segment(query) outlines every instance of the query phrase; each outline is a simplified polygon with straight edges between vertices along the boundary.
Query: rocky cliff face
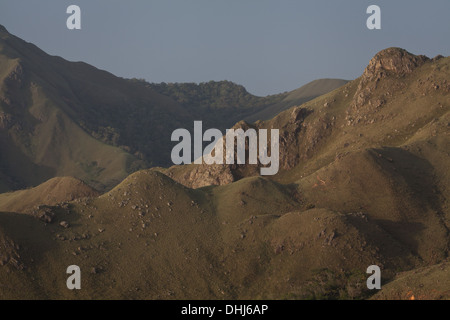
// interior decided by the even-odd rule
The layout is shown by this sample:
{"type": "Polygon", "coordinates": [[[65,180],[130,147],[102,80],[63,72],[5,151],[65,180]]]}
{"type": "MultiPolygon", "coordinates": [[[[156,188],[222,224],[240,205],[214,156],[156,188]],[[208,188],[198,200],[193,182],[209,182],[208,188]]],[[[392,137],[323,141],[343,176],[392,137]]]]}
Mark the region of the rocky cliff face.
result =
{"type": "Polygon", "coordinates": [[[360,78],[357,88],[349,107],[346,112],[347,125],[353,126],[359,123],[368,124],[372,124],[376,121],[379,110],[397,95],[402,94],[409,90],[414,95],[419,95],[426,96],[439,89],[449,93],[450,87],[445,80],[439,81],[430,73],[425,79],[417,79],[418,86],[412,88],[409,83],[412,74],[421,67],[428,63],[434,64],[443,57],[441,56],[431,59],[422,55],[414,55],[403,49],[397,48],[389,48],[379,52],[374,56],[360,78]]]}
{"type": "Polygon", "coordinates": [[[402,75],[410,73],[414,71],[418,67],[431,59],[423,55],[414,55],[403,49],[399,48],[389,48],[379,52],[371,59],[362,76],[363,82],[376,78],[379,79],[391,74],[402,75]]]}
{"type": "MultiPolygon", "coordinates": [[[[418,67],[430,60],[430,59],[422,55],[417,56],[410,53],[403,49],[397,48],[388,48],[378,53],[372,58],[361,77],[352,105],[353,108],[358,108],[370,101],[372,91],[376,89],[381,80],[389,76],[401,77],[414,71],[418,67]]],[[[382,105],[385,101],[381,100],[377,100],[374,104],[378,106],[382,105]]]]}
{"type": "Polygon", "coordinates": [[[203,164],[201,165],[193,165],[190,170],[186,170],[182,175],[178,174],[172,170],[169,169],[166,173],[167,175],[176,181],[190,188],[198,188],[206,186],[215,185],[225,185],[231,183],[236,180],[233,174],[231,165],[216,165],[218,164],[210,165],[203,164]]]}

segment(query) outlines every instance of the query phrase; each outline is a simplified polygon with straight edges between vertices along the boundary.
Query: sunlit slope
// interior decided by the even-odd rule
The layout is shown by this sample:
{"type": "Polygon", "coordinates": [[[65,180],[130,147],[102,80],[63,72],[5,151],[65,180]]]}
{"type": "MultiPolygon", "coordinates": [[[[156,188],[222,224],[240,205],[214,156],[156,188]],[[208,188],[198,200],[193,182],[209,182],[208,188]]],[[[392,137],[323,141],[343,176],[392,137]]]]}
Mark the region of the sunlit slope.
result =
{"type": "Polygon", "coordinates": [[[249,178],[228,186],[199,190],[188,189],[161,174],[149,171],[143,171],[134,174],[110,192],[96,199],[72,202],[68,208],[54,207],[55,222],[48,224],[25,215],[4,213],[0,214],[0,223],[11,245],[1,250],[4,261],[0,271],[2,283],[18,283],[25,289],[22,294],[8,290],[1,290],[2,298],[30,297],[35,298],[161,298],[167,299],[196,298],[261,298],[314,297],[318,288],[306,286],[306,280],[313,278],[325,264],[328,270],[339,273],[341,269],[362,269],[366,263],[380,263],[383,252],[377,254],[374,244],[369,241],[359,244],[366,237],[353,224],[361,218],[318,209],[307,210],[298,198],[293,196],[294,190],[261,178],[249,178]],[[79,265],[83,271],[83,290],[71,293],[65,286],[65,268],[71,264],[79,265]],[[14,282],[10,281],[9,273],[13,274],[14,282]],[[35,237],[40,239],[38,243],[32,243],[35,237]],[[66,228],[58,224],[66,221],[66,228]]]}
{"type": "Polygon", "coordinates": [[[271,105],[264,109],[244,118],[243,119],[249,122],[253,122],[259,120],[267,120],[272,118],[281,112],[294,106],[298,106],[317,97],[328,93],[348,83],[348,80],[336,79],[317,79],[293,91],[285,93],[282,99],[278,102],[271,105]]]}
{"type": "Polygon", "coordinates": [[[329,209],[312,203],[313,197],[301,193],[303,189],[295,185],[283,185],[265,178],[251,177],[223,186],[189,189],[158,172],[148,170],[135,173],[109,192],[97,198],[85,198],[51,208],[54,218],[51,224],[22,214],[0,213],[0,225],[10,244],[1,251],[4,261],[0,271],[2,283],[17,283],[24,288],[24,294],[0,289],[3,298],[29,297],[34,298],[92,298],[179,299],[322,298],[364,298],[370,295],[364,288],[367,265],[376,264],[383,268],[383,280],[391,280],[398,270],[407,270],[439,259],[416,249],[418,243],[431,253],[446,250],[444,242],[447,236],[435,228],[433,237],[422,238],[435,224],[432,213],[428,215],[429,223],[411,215],[406,222],[397,216],[386,216],[382,219],[365,210],[356,211],[329,209]],[[82,290],[73,293],[65,287],[65,268],[71,264],[79,265],[83,271],[82,290]],[[404,236],[410,229],[410,224],[416,233],[410,233],[408,240],[404,236]],[[39,238],[40,243],[34,243],[33,238],[39,238]]]}
{"type": "Polygon", "coordinates": [[[98,196],[98,192],[79,180],[71,177],[59,177],[57,178],[53,178],[34,188],[1,194],[0,195],[0,211],[7,212],[12,212],[29,213],[34,211],[39,206],[51,206],[81,198],[98,196]]]}
{"type": "MultiPolygon", "coordinates": [[[[191,165],[134,172],[109,192],[45,208],[47,216],[5,212],[0,214],[0,235],[4,240],[1,248],[0,283],[6,284],[0,291],[1,298],[72,298],[201,299],[364,299],[375,294],[366,290],[367,266],[374,264],[381,267],[384,288],[375,298],[405,297],[410,290],[415,296],[448,299],[448,292],[439,285],[433,288],[432,283],[446,276],[445,265],[449,250],[449,186],[450,60],[442,57],[433,59],[413,55],[401,49],[392,48],[381,51],[373,58],[361,77],[328,94],[283,112],[272,119],[251,124],[240,122],[235,126],[261,128],[278,128],[280,132],[280,172],[274,176],[259,177],[257,165],[191,165]],[[65,269],[72,264],[80,265],[82,272],[82,291],[68,291],[65,285],[65,269]],[[23,290],[14,292],[15,285],[23,290]]],[[[29,198],[36,191],[31,188],[29,198]]]]}
{"type": "Polygon", "coordinates": [[[450,278],[449,263],[448,259],[441,263],[427,267],[416,269],[412,271],[404,272],[398,274],[394,281],[382,286],[382,290],[372,297],[372,299],[377,300],[442,300],[450,300],[450,278]]]}

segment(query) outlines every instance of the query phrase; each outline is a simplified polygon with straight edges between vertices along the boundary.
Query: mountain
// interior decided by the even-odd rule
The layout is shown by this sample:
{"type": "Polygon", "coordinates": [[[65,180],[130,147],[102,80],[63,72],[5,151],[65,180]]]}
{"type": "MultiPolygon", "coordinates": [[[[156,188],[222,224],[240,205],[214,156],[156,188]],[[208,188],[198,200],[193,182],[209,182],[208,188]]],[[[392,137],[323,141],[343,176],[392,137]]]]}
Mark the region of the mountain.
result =
{"type": "MultiPolygon", "coordinates": [[[[360,224],[363,233],[379,244],[376,251],[384,257],[382,263],[379,259],[376,264],[385,266],[384,274],[395,265],[401,270],[433,265],[448,257],[449,243],[449,188],[450,156],[449,151],[450,109],[449,58],[439,56],[433,59],[413,55],[402,49],[390,48],[378,53],[370,62],[362,76],[341,88],[298,107],[287,110],[269,121],[258,122],[251,126],[256,129],[280,128],[280,172],[272,179],[285,185],[295,184],[308,207],[326,209],[338,215],[351,213],[364,218],[366,223],[360,224]]],[[[212,168],[206,165],[184,166],[161,171],[188,187],[200,187],[210,184],[219,185],[228,184],[245,177],[258,175],[257,166],[246,166],[227,165],[212,168]]],[[[241,122],[236,126],[246,129],[251,125],[241,122]]]]}
{"type": "MultiPolygon", "coordinates": [[[[36,47],[9,34],[3,27],[0,32],[0,143],[1,153],[0,157],[2,184],[4,189],[13,189],[36,185],[52,177],[66,175],[78,177],[100,188],[117,183],[127,175],[133,167],[139,167],[140,160],[120,148],[108,145],[93,135],[90,128],[95,126],[106,135],[115,136],[114,129],[105,124],[121,116],[126,121],[128,113],[133,114],[133,100],[127,101],[135,89],[126,81],[82,63],[70,63],[58,57],[49,56],[36,47]]],[[[149,101],[161,101],[159,109],[165,107],[167,99],[155,93],[148,93],[137,97],[149,101]]],[[[183,115],[183,110],[179,107],[176,112],[183,115]]]]}
{"type": "Polygon", "coordinates": [[[171,166],[170,153],[172,148],[171,133],[178,128],[191,128],[195,119],[204,119],[205,126],[224,128],[232,125],[244,115],[248,116],[282,99],[286,95],[280,95],[263,98],[252,96],[242,87],[229,82],[213,82],[202,84],[153,85],[137,80],[123,79],[81,62],[69,62],[59,57],[50,56],[35,46],[9,34],[4,27],[0,27],[0,191],[15,190],[36,185],[56,176],[71,176],[81,179],[96,189],[105,190],[112,188],[131,172],[154,165],[171,166]]]}
{"type": "Polygon", "coordinates": [[[149,87],[160,93],[172,98],[194,113],[198,113],[195,119],[201,119],[207,123],[210,127],[216,127],[222,130],[230,127],[240,120],[245,120],[251,122],[259,120],[266,120],[272,118],[282,111],[294,106],[296,106],[341,87],[349,81],[338,79],[319,79],[311,82],[293,91],[265,97],[258,97],[248,93],[244,87],[228,81],[223,81],[217,82],[213,81],[198,84],[192,83],[177,83],[145,84],[149,87]],[[212,112],[212,116],[208,114],[212,112]]]}
{"type": "Polygon", "coordinates": [[[278,128],[280,132],[280,172],[274,176],[259,176],[259,165],[189,165],[141,170],[130,175],[111,190],[98,197],[92,196],[73,200],[61,198],[61,203],[45,206],[36,211],[0,213],[0,294],[0,298],[97,299],[367,299],[418,298],[449,299],[447,262],[450,244],[449,226],[450,170],[450,57],[430,58],[414,55],[400,48],[388,48],[375,55],[359,78],[327,94],[284,111],[271,119],[250,124],[240,120],[234,127],[263,129],[278,128]],[[67,291],[65,269],[73,263],[81,267],[83,290],[67,291]],[[366,268],[378,264],[382,273],[382,290],[377,292],[367,290],[366,268]]]}

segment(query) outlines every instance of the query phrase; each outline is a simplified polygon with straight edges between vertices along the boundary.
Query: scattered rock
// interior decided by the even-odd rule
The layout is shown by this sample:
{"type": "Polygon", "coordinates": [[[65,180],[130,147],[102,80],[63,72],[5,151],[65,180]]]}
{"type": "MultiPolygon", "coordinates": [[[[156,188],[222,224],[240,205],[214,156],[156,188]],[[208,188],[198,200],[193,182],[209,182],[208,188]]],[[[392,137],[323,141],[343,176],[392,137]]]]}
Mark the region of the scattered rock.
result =
{"type": "Polygon", "coordinates": [[[60,226],[61,226],[65,228],[69,228],[70,225],[69,224],[67,221],[62,221],[60,222],[60,226]]]}
{"type": "Polygon", "coordinates": [[[37,206],[37,211],[34,212],[34,215],[40,220],[46,223],[52,223],[54,219],[55,215],[55,214],[50,208],[44,207],[39,206],[38,208],[37,206]]]}

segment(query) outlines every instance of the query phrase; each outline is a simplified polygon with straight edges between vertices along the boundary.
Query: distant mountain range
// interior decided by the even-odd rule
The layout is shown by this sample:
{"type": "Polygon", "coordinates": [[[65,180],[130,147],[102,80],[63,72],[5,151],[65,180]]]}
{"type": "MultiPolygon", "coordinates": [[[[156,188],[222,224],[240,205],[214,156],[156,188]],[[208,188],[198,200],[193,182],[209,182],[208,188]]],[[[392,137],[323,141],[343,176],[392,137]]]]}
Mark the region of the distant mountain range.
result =
{"type": "Polygon", "coordinates": [[[55,176],[74,176],[101,190],[111,188],[132,172],[152,165],[165,166],[171,165],[170,154],[172,147],[170,137],[173,130],[177,128],[191,129],[195,119],[203,119],[205,126],[225,129],[242,119],[267,119],[275,116],[278,112],[311,99],[345,84],[343,80],[318,80],[293,92],[266,97],[257,97],[250,94],[243,87],[227,81],[196,84],[150,84],[140,80],[123,79],[81,62],[69,62],[59,57],[50,56],[35,46],[8,33],[4,27],[0,26],[0,151],[0,191],[12,190],[36,185],[55,176]]]}

